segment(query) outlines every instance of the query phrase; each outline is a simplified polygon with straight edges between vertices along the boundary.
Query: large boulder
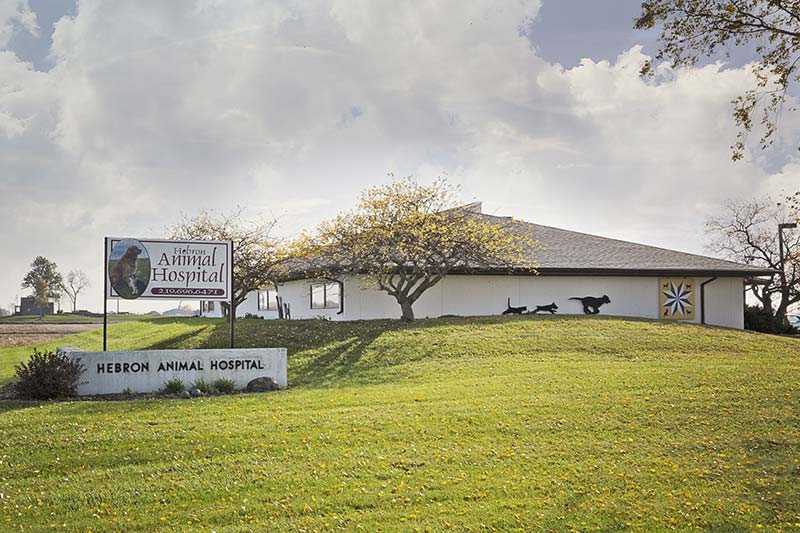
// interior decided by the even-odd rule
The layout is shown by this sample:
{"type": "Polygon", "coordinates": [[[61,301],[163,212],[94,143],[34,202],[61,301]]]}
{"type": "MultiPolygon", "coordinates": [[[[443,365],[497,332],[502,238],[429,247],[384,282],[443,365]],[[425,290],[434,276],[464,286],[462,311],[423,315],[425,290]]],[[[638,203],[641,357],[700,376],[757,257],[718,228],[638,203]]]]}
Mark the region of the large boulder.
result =
{"type": "Polygon", "coordinates": [[[247,384],[246,389],[247,392],[264,392],[275,391],[280,389],[279,385],[270,377],[259,377],[252,380],[247,384]]]}

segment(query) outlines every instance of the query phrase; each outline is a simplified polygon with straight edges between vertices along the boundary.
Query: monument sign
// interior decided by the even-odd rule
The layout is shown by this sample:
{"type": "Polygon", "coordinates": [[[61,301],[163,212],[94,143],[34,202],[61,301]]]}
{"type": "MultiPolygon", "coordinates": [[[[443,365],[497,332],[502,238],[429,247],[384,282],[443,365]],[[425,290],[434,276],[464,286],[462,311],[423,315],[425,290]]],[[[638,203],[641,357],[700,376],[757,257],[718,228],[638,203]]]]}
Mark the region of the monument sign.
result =
{"type": "Polygon", "coordinates": [[[149,393],[162,389],[165,382],[178,379],[188,386],[200,379],[210,383],[218,379],[229,379],[240,389],[246,387],[251,380],[261,377],[270,377],[282,388],[287,387],[287,348],[268,348],[224,350],[216,349],[103,352],[89,352],[66,347],[58,349],[73,360],[81,362],[85,370],[77,391],[78,395],[97,395],[118,393],[127,389],[134,393],[149,393]]]}
{"type": "Polygon", "coordinates": [[[243,388],[256,378],[270,378],[282,388],[287,386],[287,357],[285,348],[234,349],[233,264],[233,241],[161,240],[106,237],[105,242],[105,260],[103,352],[87,352],[72,348],[60,348],[62,352],[83,366],[84,372],[77,391],[79,395],[95,395],[119,393],[125,390],[140,393],[159,391],[167,381],[178,380],[189,386],[201,379],[209,383],[219,379],[231,380],[237,388],[243,388]],[[187,300],[192,299],[228,301],[230,305],[230,349],[169,350],[107,352],[107,303],[109,299],[187,300]]]}

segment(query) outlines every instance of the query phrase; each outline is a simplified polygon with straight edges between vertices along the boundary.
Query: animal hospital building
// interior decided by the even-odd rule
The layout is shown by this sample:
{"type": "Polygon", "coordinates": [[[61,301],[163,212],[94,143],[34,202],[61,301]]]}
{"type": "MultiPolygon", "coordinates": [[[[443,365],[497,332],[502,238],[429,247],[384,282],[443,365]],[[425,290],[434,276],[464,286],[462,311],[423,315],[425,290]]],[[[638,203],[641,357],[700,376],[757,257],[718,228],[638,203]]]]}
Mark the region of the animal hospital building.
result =
{"type": "MultiPolygon", "coordinates": [[[[500,315],[509,305],[534,309],[538,306],[556,304],[558,314],[593,314],[688,322],[742,329],[744,325],[745,284],[756,277],[772,275],[772,271],[734,262],[524,222],[515,222],[514,227],[529,234],[541,247],[530,252],[538,265],[536,274],[523,269],[517,271],[477,265],[463,271],[454,271],[424,293],[414,304],[414,315],[419,318],[449,315],[473,316],[500,315]],[[596,308],[583,306],[586,299],[601,304],[596,308]]],[[[394,298],[376,288],[359,276],[346,276],[336,280],[318,279],[300,269],[283,282],[251,293],[237,309],[237,317],[248,313],[270,319],[288,317],[295,319],[324,318],[334,320],[356,320],[400,317],[400,307],[394,298]]],[[[219,303],[201,302],[201,311],[204,316],[222,316],[219,303]]],[[[480,203],[474,205],[476,215],[500,224],[511,219],[480,213],[480,203]]]]}

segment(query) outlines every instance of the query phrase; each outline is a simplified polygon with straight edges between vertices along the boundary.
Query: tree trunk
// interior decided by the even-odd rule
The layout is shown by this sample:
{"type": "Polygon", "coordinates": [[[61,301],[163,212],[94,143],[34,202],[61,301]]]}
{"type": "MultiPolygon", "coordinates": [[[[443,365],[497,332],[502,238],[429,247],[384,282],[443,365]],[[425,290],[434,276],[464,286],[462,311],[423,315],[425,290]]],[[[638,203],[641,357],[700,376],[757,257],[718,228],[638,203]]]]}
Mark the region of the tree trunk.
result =
{"type": "Polygon", "coordinates": [[[764,289],[760,293],[754,285],[752,288],[751,286],[751,291],[756,298],[761,304],[762,308],[769,311],[772,314],[773,310],[771,298],[771,294],[764,289]]]}
{"type": "Polygon", "coordinates": [[[410,322],[414,320],[413,302],[407,299],[398,299],[398,303],[400,304],[401,308],[401,320],[410,322]]]}
{"type": "Polygon", "coordinates": [[[786,318],[786,312],[788,308],[788,294],[782,294],[780,301],[777,308],[775,312],[775,316],[777,320],[781,322],[781,324],[785,325],[789,324],[786,318]]]}

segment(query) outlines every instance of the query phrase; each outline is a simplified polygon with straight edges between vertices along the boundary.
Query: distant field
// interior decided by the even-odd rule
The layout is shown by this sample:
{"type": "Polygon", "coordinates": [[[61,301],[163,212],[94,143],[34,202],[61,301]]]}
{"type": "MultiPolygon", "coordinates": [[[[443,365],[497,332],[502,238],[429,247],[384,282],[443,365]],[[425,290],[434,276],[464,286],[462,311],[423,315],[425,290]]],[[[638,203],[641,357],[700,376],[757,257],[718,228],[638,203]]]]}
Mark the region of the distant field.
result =
{"type": "MultiPolygon", "coordinates": [[[[19,315],[0,317],[0,324],[9,323],[47,323],[54,324],[65,323],[69,324],[92,323],[102,323],[103,319],[102,316],[98,317],[94,317],[79,315],[75,315],[67,313],[60,314],[46,315],[41,318],[37,315],[19,315]]],[[[126,314],[108,314],[108,322],[124,322],[146,318],[152,318],[146,315],[126,314]]]]}
{"type": "Polygon", "coordinates": [[[88,323],[72,323],[68,324],[62,323],[48,323],[0,322],[0,348],[9,348],[13,347],[44,343],[61,338],[67,335],[82,332],[94,328],[99,327],[98,324],[88,323]]]}
{"type": "MultiPolygon", "coordinates": [[[[800,530],[800,340],[682,324],[583,317],[495,317],[475,319],[422,320],[409,325],[394,321],[349,322],[241,320],[237,326],[238,346],[288,346],[290,389],[276,393],[199,399],[126,402],[0,403],[0,530],[17,531],[378,531],[527,531],[800,530]]],[[[225,347],[228,327],[222,320],[163,318],[116,324],[109,331],[111,349],[225,347]]],[[[25,358],[30,348],[0,350],[0,381],[11,379],[13,363],[25,358]]],[[[98,349],[99,330],[92,330],[52,343],[98,349]]]]}
{"type": "MultiPolygon", "coordinates": [[[[79,315],[57,314],[55,315],[45,315],[41,320],[39,316],[20,316],[0,317],[0,349],[42,344],[56,340],[65,336],[101,326],[103,321],[102,317],[90,317],[79,315]]],[[[109,315],[108,323],[118,323],[134,321],[152,317],[140,315],[129,315],[109,315]]]]}

